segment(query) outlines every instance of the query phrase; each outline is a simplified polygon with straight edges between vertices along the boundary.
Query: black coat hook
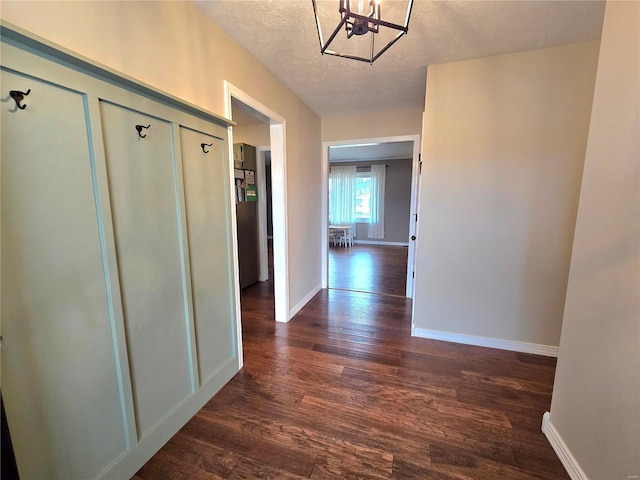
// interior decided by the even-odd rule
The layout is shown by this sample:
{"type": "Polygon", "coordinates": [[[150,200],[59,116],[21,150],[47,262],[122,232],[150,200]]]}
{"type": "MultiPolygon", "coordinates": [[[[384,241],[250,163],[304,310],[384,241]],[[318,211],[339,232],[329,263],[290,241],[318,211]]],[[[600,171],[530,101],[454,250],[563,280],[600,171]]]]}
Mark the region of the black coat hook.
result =
{"type": "Polygon", "coordinates": [[[10,91],[10,96],[15,100],[17,108],[24,110],[27,106],[26,104],[22,105],[20,104],[23,100],[24,96],[30,95],[29,94],[31,90],[32,89],[29,89],[25,92],[24,92],[13,90],[10,91]]]}
{"type": "Polygon", "coordinates": [[[212,143],[208,144],[204,143],[201,143],[201,147],[203,151],[204,154],[209,153],[209,150],[205,150],[206,145],[207,146],[211,146],[214,144],[212,143]]]}
{"type": "Polygon", "coordinates": [[[144,138],[148,135],[141,135],[142,129],[148,129],[150,126],[150,124],[146,126],[140,125],[136,125],[135,127],[137,131],[140,138],[144,138]]]}

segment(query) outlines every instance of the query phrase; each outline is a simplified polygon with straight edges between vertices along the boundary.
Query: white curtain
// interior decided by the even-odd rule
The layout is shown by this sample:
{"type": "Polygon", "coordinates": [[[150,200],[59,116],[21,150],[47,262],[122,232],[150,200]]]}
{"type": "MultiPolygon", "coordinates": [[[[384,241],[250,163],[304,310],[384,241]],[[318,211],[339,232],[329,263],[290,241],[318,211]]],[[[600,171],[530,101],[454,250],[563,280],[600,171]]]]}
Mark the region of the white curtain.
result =
{"type": "Polygon", "coordinates": [[[385,165],[371,165],[371,211],[370,222],[368,228],[368,237],[372,239],[384,239],[384,209],[385,187],[385,179],[386,169],[385,165]]]}
{"type": "Polygon", "coordinates": [[[356,217],[355,186],[357,174],[355,166],[335,167],[331,166],[330,175],[329,212],[329,220],[331,225],[350,225],[355,234],[355,223],[356,217]]]}

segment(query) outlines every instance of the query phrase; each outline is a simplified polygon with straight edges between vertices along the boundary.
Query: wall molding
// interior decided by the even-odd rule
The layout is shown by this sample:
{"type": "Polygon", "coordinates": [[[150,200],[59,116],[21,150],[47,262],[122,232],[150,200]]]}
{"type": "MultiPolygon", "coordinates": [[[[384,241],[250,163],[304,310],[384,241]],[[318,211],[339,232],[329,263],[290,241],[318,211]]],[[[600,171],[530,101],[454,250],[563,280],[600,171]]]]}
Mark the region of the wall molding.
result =
{"type": "Polygon", "coordinates": [[[409,246],[408,242],[395,242],[387,241],[365,240],[360,240],[354,239],[354,244],[373,245],[397,246],[402,246],[407,247],[409,246]]]}
{"type": "Polygon", "coordinates": [[[418,328],[414,326],[412,329],[412,336],[436,340],[500,349],[518,352],[542,355],[552,357],[558,357],[558,347],[556,346],[537,344],[512,340],[498,339],[496,338],[462,334],[451,332],[418,328]]]}
{"type": "Polygon", "coordinates": [[[572,480],[588,480],[588,478],[579,465],[576,459],[575,459],[557,431],[551,422],[549,412],[545,412],[542,421],[542,430],[561,462],[571,479],[572,480]]]}
{"type": "Polygon", "coordinates": [[[291,308],[289,316],[289,320],[295,316],[322,288],[320,284],[315,287],[299,302],[295,306],[291,308]]]}

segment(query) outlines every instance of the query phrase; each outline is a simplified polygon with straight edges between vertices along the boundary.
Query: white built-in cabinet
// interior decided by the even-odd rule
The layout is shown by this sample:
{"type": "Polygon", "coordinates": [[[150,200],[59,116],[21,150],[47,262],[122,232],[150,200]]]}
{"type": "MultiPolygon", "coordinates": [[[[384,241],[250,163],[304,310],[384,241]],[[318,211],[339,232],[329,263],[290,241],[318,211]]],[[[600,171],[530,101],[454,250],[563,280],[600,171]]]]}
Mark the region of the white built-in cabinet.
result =
{"type": "Polygon", "coordinates": [[[238,371],[241,365],[232,230],[234,224],[227,133],[229,122],[56,48],[6,25],[3,29],[1,59],[0,268],[2,345],[1,350],[1,388],[21,479],[56,479],[129,478],[238,371]],[[22,110],[8,93],[13,90],[30,93],[21,100],[22,110]]]}

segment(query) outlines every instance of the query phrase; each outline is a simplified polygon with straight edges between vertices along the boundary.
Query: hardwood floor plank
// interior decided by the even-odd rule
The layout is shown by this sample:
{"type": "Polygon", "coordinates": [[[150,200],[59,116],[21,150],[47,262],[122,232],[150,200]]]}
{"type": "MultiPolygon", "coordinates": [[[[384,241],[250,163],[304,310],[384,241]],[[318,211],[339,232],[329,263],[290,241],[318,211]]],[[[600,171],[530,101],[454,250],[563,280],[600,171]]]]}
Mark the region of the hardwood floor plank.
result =
{"type": "MultiPolygon", "coordinates": [[[[464,345],[415,337],[409,337],[410,333],[407,335],[397,335],[397,332],[394,332],[394,339],[403,351],[413,353],[421,353],[437,357],[463,361],[467,359],[464,350],[464,345]]],[[[388,337],[388,334],[378,332],[374,334],[376,337],[381,336],[388,337]]],[[[410,319],[407,321],[410,323],[410,319]]]]}
{"type": "Polygon", "coordinates": [[[487,383],[469,382],[460,386],[457,390],[457,399],[464,403],[468,403],[480,406],[494,407],[500,410],[511,411],[515,408],[518,411],[522,406],[534,407],[540,410],[544,413],[550,407],[551,399],[551,395],[537,394],[513,389],[503,386],[487,383]]]}
{"type": "Polygon", "coordinates": [[[551,395],[552,391],[552,385],[546,384],[542,382],[528,381],[505,376],[503,375],[486,375],[479,372],[466,370],[461,372],[465,379],[469,379],[477,382],[506,387],[518,391],[523,391],[545,395],[551,395]]]}
{"type": "Polygon", "coordinates": [[[479,462],[476,457],[469,455],[465,452],[432,444],[430,448],[430,458],[432,464],[445,464],[465,467],[470,468],[476,468],[479,462]]]}
{"type": "Polygon", "coordinates": [[[337,405],[324,400],[305,397],[297,410],[306,418],[304,419],[319,418],[325,419],[316,423],[314,428],[355,444],[363,445],[371,449],[393,452],[402,452],[408,455],[428,455],[428,442],[422,437],[412,432],[406,432],[400,423],[380,419],[378,414],[346,407],[337,409],[337,405]]]}
{"type": "Polygon", "coordinates": [[[331,346],[320,344],[315,344],[313,350],[318,352],[351,358],[384,365],[393,366],[399,366],[399,358],[393,356],[388,356],[382,353],[379,354],[374,351],[363,351],[359,349],[353,349],[341,347],[331,346]]]}
{"type": "Polygon", "coordinates": [[[464,385],[462,375],[447,375],[446,372],[436,372],[427,370],[399,367],[398,370],[398,378],[405,382],[416,385],[429,385],[435,388],[439,388],[446,389],[450,388],[455,389],[459,388],[464,385]]]}
{"type": "Polygon", "coordinates": [[[511,428],[512,425],[508,417],[502,412],[496,410],[483,407],[475,406],[453,401],[438,400],[437,405],[438,412],[454,415],[464,419],[472,419],[476,421],[487,423],[504,427],[511,428]]]}
{"type": "Polygon", "coordinates": [[[514,453],[517,465],[524,471],[531,472],[535,472],[535,478],[542,478],[546,480],[553,480],[569,478],[559,459],[548,459],[546,455],[541,456],[533,455],[532,456],[530,448],[523,449],[515,448],[514,453]]]}
{"type": "Polygon", "coordinates": [[[439,466],[444,468],[445,472],[448,468],[452,473],[456,472],[476,478],[498,479],[502,478],[512,480],[535,480],[541,478],[537,473],[533,474],[524,470],[517,465],[507,465],[480,457],[475,456],[469,452],[462,449],[453,448],[449,446],[435,445],[431,445],[431,459],[433,467],[439,466]]]}
{"type": "Polygon", "coordinates": [[[315,345],[321,345],[329,347],[335,347],[348,350],[366,353],[373,353],[386,356],[397,359],[401,359],[403,352],[396,346],[387,346],[380,342],[373,339],[370,335],[362,336],[344,335],[339,337],[329,334],[320,341],[316,341],[315,345]]]}
{"type": "MultiPolygon", "coordinates": [[[[468,476],[461,472],[453,470],[450,466],[434,464],[425,465],[421,462],[417,462],[414,460],[407,460],[398,456],[394,456],[394,461],[392,479],[403,480],[478,480],[482,477],[472,476],[468,476]]],[[[476,474],[473,471],[471,475],[476,474]]]]}
{"type": "Polygon", "coordinates": [[[455,446],[475,453],[475,455],[507,465],[515,465],[515,458],[509,441],[508,429],[489,425],[467,419],[463,421],[451,415],[437,413],[418,416],[419,415],[404,413],[399,420],[399,424],[405,429],[410,428],[430,443],[436,443],[443,445],[455,446]]]}
{"type": "Polygon", "coordinates": [[[239,455],[221,448],[216,447],[207,443],[199,442],[188,436],[177,433],[180,442],[170,442],[163,447],[160,451],[176,459],[194,466],[200,469],[217,475],[225,479],[233,469],[239,459],[239,455]]]}
{"type": "Polygon", "coordinates": [[[292,347],[287,350],[296,356],[296,360],[301,363],[321,364],[330,365],[335,365],[347,368],[356,368],[365,371],[378,373],[388,375],[393,375],[397,374],[398,368],[394,366],[370,362],[360,359],[336,355],[328,355],[325,353],[312,350],[306,351],[292,347]]]}
{"type": "Polygon", "coordinates": [[[204,410],[197,414],[180,432],[197,440],[203,440],[216,446],[238,452],[242,452],[242,456],[250,458],[255,461],[297,475],[309,477],[315,463],[315,457],[302,451],[289,448],[283,445],[264,438],[257,431],[253,434],[211,421],[204,410]]]}
{"type": "Polygon", "coordinates": [[[338,480],[349,479],[367,480],[384,479],[389,479],[391,475],[393,457],[389,454],[387,454],[388,459],[385,459],[388,464],[384,469],[375,468],[369,463],[358,458],[333,452],[331,454],[319,455],[310,479],[334,479],[338,480]]]}
{"type": "Polygon", "coordinates": [[[420,371],[424,371],[436,374],[448,376],[461,376],[461,371],[468,366],[466,360],[456,360],[449,358],[444,358],[422,353],[417,353],[402,351],[402,360],[399,365],[402,368],[420,371]]]}
{"type": "Polygon", "coordinates": [[[532,364],[542,366],[546,366],[555,369],[557,361],[556,357],[550,357],[539,355],[524,353],[516,352],[516,356],[520,362],[532,364]]]}
{"type": "Polygon", "coordinates": [[[382,383],[392,390],[399,389],[409,389],[421,393],[427,397],[446,398],[451,398],[455,399],[457,395],[456,389],[448,385],[442,386],[429,383],[422,383],[407,381],[398,374],[398,369],[391,373],[375,372],[358,368],[350,367],[345,367],[342,374],[342,378],[349,384],[354,386],[370,384],[370,383],[377,384],[382,383]]]}
{"type": "Polygon", "coordinates": [[[304,395],[295,387],[291,388],[287,385],[272,385],[264,386],[255,378],[248,378],[246,377],[231,384],[217,395],[214,402],[210,402],[204,407],[224,405],[226,403],[230,403],[248,408],[253,405],[277,406],[286,409],[296,408],[301,401],[304,395]]]}
{"type": "Polygon", "coordinates": [[[222,476],[202,468],[200,466],[191,464],[187,461],[169,454],[165,451],[161,449],[153,458],[153,459],[140,469],[136,475],[140,477],[144,480],[165,480],[170,479],[191,480],[218,480],[226,478],[227,475],[222,476]]]}
{"type": "Polygon", "coordinates": [[[231,473],[227,478],[229,480],[254,480],[258,479],[263,480],[298,480],[307,479],[308,477],[293,474],[289,472],[272,467],[252,460],[247,458],[242,458],[231,473]]]}

